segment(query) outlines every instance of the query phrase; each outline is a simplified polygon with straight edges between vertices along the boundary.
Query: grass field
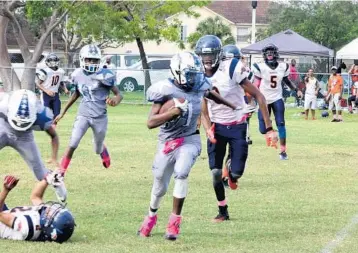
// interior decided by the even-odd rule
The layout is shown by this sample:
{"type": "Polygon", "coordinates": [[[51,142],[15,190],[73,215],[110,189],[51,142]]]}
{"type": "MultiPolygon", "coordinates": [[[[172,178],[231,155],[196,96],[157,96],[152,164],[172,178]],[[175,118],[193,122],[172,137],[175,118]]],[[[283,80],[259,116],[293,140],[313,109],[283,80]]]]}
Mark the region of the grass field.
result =
{"type": "MultiPolygon", "coordinates": [[[[278,252],[287,253],[320,252],[330,242],[336,238],[336,234],[352,222],[352,218],[358,213],[358,170],[357,166],[358,138],[356,138],[357,115],[349,116],[345,113],[345,123],[331,123],[329,119],[320,118],[316,121],[306,121],[298,115],[299,110],[291,109],[286,111],[289,161],[279,161],[277,150],[265,147],[264,138],[258,133],[256,115],[253,120],[251,129],[253,144],[250,148],[246,172],[240,182],[240,190],[228,192],[229,209],[231,220],[220,224],[210,222],[217,213],[216,201],[212,187],[210,170],[208,169],[205,139],[202,133],[203,147],[202,154],[195,165],[190,176],[190,189],[183,213],[182,234],[176,242],[165,241],[163,237],[172,202],[172,183],[168,194],[164,197],[159,214],[158,224],[151,238],[138,238],[135,234],[147,211],[152,180],[151,165],[156,147],[156,130],[148,131],[145,124],[149,106],[120,105],[109,109],[109,127],[106,142],[112,157],[113,165],[110,169],[103,169],[99,156],[95,155],[93,150],[90,131],[85,136],[76,152],[66,176],[66,182],[69,193],[68,206],[75,216],[77,225],[74,235],[68,243],[62,245],[24,242],[0,241],[1,252],[42,252],[46,251],[59,252],[196,252],[211,253],[222,252],[269,253],[278,252]]],[[[1,175],[12,173],[22,178],[18,186],[10,195],[7,204],[11,206],[28,204],[30,191],[35,182],[34,177],[20,157],[13,149],[5,148],[0,152],[1,166],[1,175]]],[[[57,129],[61,139],[60,156],[68,144],[76,108],[72,108],[68,114],[60,123],[57,129]]],[[[348,229],[350,235],[337,246],[333,252],[348,253],[358,252],[358,228],[353,227],[348,229]]],[[[50,156],[49,136],[37,131],[36,137],[44,159],[50,156]]],[[[48,200],[55,198],[53,191],[49,189],[46,196],[48,200]]]]}

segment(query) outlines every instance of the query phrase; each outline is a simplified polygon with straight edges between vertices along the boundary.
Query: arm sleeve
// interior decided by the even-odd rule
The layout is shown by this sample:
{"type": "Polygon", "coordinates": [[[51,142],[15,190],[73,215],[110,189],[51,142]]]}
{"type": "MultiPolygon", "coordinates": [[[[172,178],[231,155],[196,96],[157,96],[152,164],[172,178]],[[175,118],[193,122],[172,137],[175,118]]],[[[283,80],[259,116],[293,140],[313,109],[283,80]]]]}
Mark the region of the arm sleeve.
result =
{"type": "Polygon", "coordinates": [[[253,66],[252,71],[255,77],[262,78],[261,73],[261,71],[259,65],[256,63],[254,63],[253,66]]]}
{"type": "MultiPolygon", "coordinates": [[[[286,66],[284,77],[288,77],[290,74],[290,70],[289,65],[287,62],[286,64],[285,68],[286,66]]],[[[294,73],[297,74],[298,76],[298,73],[294,73]]]]}

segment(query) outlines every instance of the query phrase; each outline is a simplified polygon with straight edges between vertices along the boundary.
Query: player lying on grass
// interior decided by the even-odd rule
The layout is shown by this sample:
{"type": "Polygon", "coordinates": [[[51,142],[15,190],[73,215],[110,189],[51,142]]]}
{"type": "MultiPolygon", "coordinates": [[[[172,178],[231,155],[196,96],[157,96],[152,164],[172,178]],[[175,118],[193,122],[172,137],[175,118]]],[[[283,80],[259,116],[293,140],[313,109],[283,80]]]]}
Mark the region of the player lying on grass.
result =
{"type": "Polygon", "coordinates": [[[197,121],[201,111],[201,104],[204,96],[215,99],[219,103],[224,103],[231,107],[235,108],[234,105],[229,104],[219,96],[211,91],[211,84],[205,79],[202,64],[197,55],[187,52],[175,54],[171,61],[170,67],[173,78],[155,84],[150,87],[147,92],[147,96],[149,101],[153,102],[147,123],[148,128],[152,129],[160,126],[157,150],[152,167],[153,178],[154,180],[152,190],[148,216],[146,216],[138,232],[139,236],[148,237],[157,221],[157,212],[159,208],[162,197],[166,194],[171,177],[174,173],[173,209],[168,222],[165,237],[170,240],[176,240],[179,234],[182,220],[181,212],[188,190],[188,176],[197,158],[201,152],[201,141],[199,132],[197,130],[197,121]]]}
{"type": "Polygon", "coordinates": [[[81,67],[76,69],[72,74],[72,83],[76,85],[76,90],[69,100],[61,114],[56,117],[55,122],[58,123],[68,110],[81,95],[83,97],[79,106],[78,113],[72,131],[70,143],[61,161],[61,170],[65,173],[69,165],[73,155],[83,137],[90,127],[93,132],[94,143],[95,149],[95,153],[100,155],[104,167],[107,168],[110,166],[110,157],[107,149],[104,145],[104,140],[106,135],[108,122],[107,111],[107,104],[111,106],[116,106],[121,102],[122,97],[118,89],[115,85],[115,75],[109,70],[105,68],[100,68],[101,54],[100,49],[94,45],[86,45],[81,50],[79,55],[81,67]],[[109,98],[110,91],[114,92],[114,97],[109,98]]]}
{"type": "MultiPolygon", "coordinates": [[[[5,147],[11,147],[18,152],[36,176],[37,180],[42,180],[48,172],[41,158],[40,153],[34,139],[33,130],[45,131],[52,137],[53,157],[57,159],[58,145],[58,137],[52,125],[52,119],[53,115],[49,109],[43,106],[32,91],[23,89],[11,92],[12,93],[0,93],[0,150],[5,147]]],[[[67,195],[67,191],[63,182],[60,185],[54,186],[58,200],[65,202],[67,195]]]]}
{"type": "MultiPolygon", "coordinates": [[[[53,202],[48,202],[44,203],[43,196],[49,184],[55,186],[62,182],[62,178],[57,173],[51,173],[46,176],[46,178],[37,183],[32,192],[31,197],[32,206],[21,206],[0,212],[0,238],[3,239],[19,240],[36,241],[51,241],[61,243],[67,241],[73,234],[75,225],[74,218],[69,210],[59,203],[53,202]]],[[[9,175],[4,178],[2,191],[0,193],[0,210],[2,210],[5,201],[9,193],[17,184],[19,179],[13,176],[9,175]]]]}
{"type": "Polygon", "coordinates": [[[214,89],[225,99],[235,104],[239,110],[234,111],[212,101],[204,100],[202,107],[202,123],[207,133],[208,138],[207,151],[209,159],[209,167],[212,173],[214,189],[219,209],[219,213],[214,219],[215,222],[220,222],[229,219],[228,208],[222,176],[228,177],[228,183],[231,189],[237,189],[238,180],[244,173],[248,153],[247,130],[247,117],[246,104],[244,98],[246,91],[257,101],[265,119],[265,127],[267,144],[276,148],[277,138],[277,134],[273,129],[269,116],[265,98],[260,92],[248,79],[248,73],[242,62],[236,58],[222,59],[222,45],[221,41],[217,36],[211,35],[207,35],[200,38],[196,44],[195,51],[200,57],[205,69],[205,74],[207,78],[211,80],[214,89]],[[231,164],[227,173],[223,173],[223,164],[227,146],[229,145],[231,164]]]}

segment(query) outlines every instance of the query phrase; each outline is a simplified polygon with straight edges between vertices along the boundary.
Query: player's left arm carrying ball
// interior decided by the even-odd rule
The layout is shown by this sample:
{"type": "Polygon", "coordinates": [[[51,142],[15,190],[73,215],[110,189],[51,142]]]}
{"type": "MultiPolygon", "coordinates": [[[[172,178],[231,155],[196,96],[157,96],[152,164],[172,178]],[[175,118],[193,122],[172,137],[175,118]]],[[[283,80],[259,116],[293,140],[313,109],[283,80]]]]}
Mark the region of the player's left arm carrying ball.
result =
{"type": "MultiPolygon", "coordinates": [[[[19,179],[13,176],[6,176],[4,179],[2,191],[0,193],[0,210],[2,210],[3,206],[8,195],[11,190],[15,187],[19,180],[19,179]]],[[[10,213],[0,212],[0,223],[2,223],[11,228],[14,222],[15,218],[15,216],[14,215],[10,213]]]]}
{"type": "MultiPolygon", "coordinates": [[[[264,96],[259,90],[256,85],[253,85],[247,78],[243,80],[242,85],[243,89],[255,99],[259,105],[259,108],[263,116],[266,128],[266,133],[265,137],[266,139],[267,145],[272,147],[277,148],[278,137],[277,136],[277,132],[273,129],[268,110],[266,100],[264,96]]],[[[259,78],[257,81],[260,82],[259,78]]]]}
{"type": "Polygon", "coordinates": [[[161,108],[163,104],[158,102],[154,102],[151,108],[148,118],[147,122],[147,126],[150,130],[151,129],[158,127],[177,116],[181,115],[182,111],[186,111],[188,107],[188,101],[181,102],[177,99],[174,98],[174,100],[175,106],[168,110],[168,111],[161,113],[159,113],[161,108]]]}
{"type": "Polygon", "coordinates": [[[120,92],[117,86],[113,86],[111,89],[112,93],[113,91],[114,96],[111,98],[108,97],[106,100],[106,103],[111,106],[116,106],[122,101],[123,97],[120,93],[120,92]]]}

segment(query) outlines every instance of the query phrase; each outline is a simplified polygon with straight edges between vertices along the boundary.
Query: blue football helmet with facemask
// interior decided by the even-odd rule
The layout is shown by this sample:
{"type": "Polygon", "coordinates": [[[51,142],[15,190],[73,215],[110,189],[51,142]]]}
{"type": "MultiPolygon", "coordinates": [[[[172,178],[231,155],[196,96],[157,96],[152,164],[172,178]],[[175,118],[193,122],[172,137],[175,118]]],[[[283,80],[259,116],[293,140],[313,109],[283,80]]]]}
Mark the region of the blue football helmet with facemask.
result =
{"type": "Polygon", "coordinates": [[[179,87],[185,91],[189,92],[192,91],[196,91],[200,89],[204,82],[204,69],[199,57],[193,53],[189,52],[184,52],[176,54],[172,57],[170,65],[170,69],[173,77],[179,87]]]}
{"type": "Polygon", "coordinates": [[[56,202],[47,202],[44,206],[41,212],[40,217],[40,223],[42,231],[41,240],[46,241],[53,241],[58,243],[62,243],[68,240],[72,235],[74,231],[75,225],[74,219],[70,211],[61,204],[56,202]]]}
{"type": "Polygon", "coordinates": [[[48,67],[54,70],[57,70],[59,65],[60,61],[59,57],[55,54],[54,53],[50,53],[46,58],[45,62],[48,67]]]}
{"type": "Polygon", "coordinates": [[[221,59],[224,60],[235,58],[240,60],[241,58],[241,53],[240,48],[235,45],[231,44],[229,45],[225,45],[222,49],[222,55],[221,59]]]}
{"type": "Polygon", "coordinates": [[[222,43],[220,39],[216,36],[212,35],[205,35],[198,40],[195,47],[195,52],[201,59],[205,68],[205,69],[209,69],[216,68],[219,64],[222,52],[222,43]]]}
{"type": "Polygon", "coordinates": [[[279,58],[279,52],[278,47],[271,43],[267,45],[262,49],[262,51],[263,57],[267,65],[268,64],[270,66],[277,66],[277,62],[279,58]]]}

